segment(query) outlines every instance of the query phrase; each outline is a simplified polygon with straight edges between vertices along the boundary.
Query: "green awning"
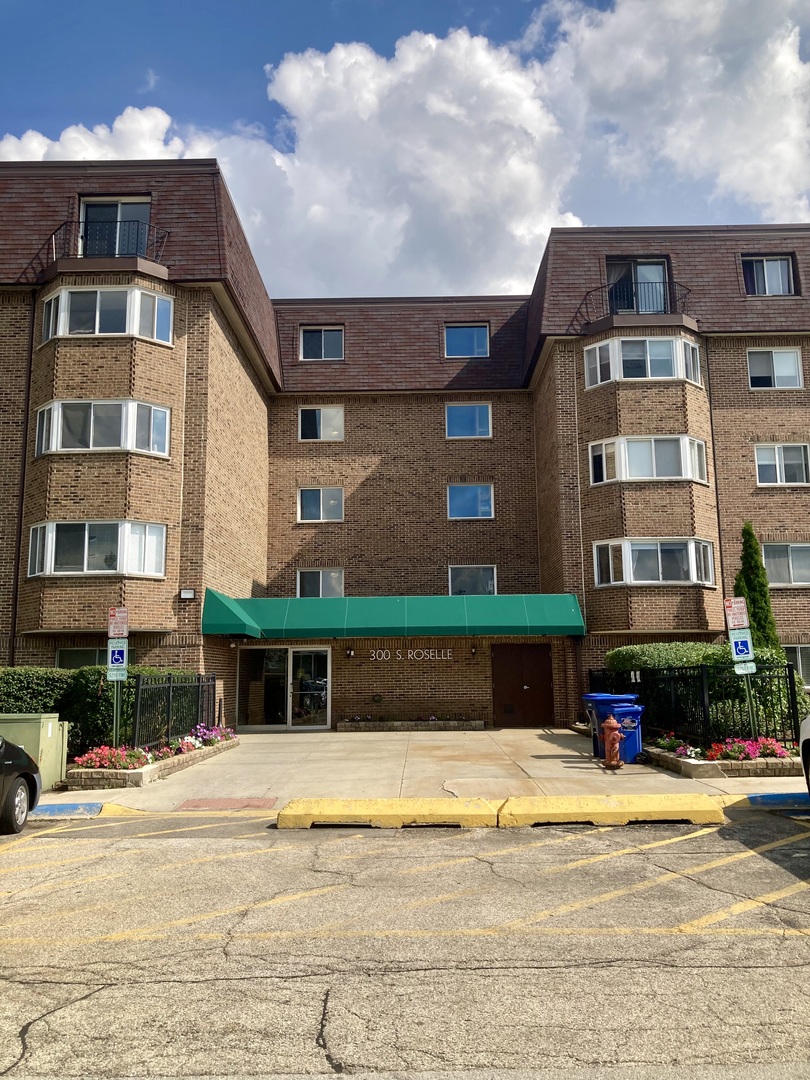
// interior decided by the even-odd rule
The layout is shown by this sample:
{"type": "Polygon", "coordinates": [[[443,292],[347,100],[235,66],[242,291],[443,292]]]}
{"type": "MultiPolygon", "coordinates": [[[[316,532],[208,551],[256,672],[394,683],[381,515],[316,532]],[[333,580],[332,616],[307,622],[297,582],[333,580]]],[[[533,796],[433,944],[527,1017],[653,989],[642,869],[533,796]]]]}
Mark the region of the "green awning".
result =
{"type": "Polygon", "coordinates": [[[204,602],[202,628],[203,634],[284,640],[307,640],[327,638],[464,636],[547,636],[584,635],[585,628],[577,598],[572,594],[310,598],[276,599],[252,598],[236,600],[207,588],[204,602]]]}

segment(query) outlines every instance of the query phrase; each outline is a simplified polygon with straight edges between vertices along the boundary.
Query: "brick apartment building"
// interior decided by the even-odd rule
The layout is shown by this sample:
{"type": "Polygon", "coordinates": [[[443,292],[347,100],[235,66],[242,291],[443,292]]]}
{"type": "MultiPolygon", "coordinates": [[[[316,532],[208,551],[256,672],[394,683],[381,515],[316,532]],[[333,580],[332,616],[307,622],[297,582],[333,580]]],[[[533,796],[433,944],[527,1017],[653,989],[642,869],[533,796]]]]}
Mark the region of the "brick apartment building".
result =
{"type": "Polygon", "coordinates": [[[328,727],[347,717],[447,717],[510,724],[565,724],[575,717],[586,674],[615,645],[651,640],[717,637],[739,560],[741,523],[751,519],[763,544],[778,629],[791,659],[810,682],[810,377],[801,348],[809,328],[810,226],[553,229],[531,296],[269,301],[216,162],[0,163],[5,212],[0,241],[0,665],[103,663],[107,608],[127,606],[136,662],[193,668],[220,676],[227,721],[259,727],[328,727]]]}

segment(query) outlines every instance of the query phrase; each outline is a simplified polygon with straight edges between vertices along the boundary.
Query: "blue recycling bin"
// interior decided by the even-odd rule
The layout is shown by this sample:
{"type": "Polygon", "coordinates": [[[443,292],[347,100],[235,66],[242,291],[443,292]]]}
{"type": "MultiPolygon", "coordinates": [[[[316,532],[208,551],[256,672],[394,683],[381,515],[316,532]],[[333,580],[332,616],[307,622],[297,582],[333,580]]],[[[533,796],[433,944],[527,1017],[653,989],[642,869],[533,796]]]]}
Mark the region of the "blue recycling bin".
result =
{"type": "Polygon", "coordinates": [[[629,693],[621,694],[595,693],[581,695],[585,710],[591,725],[594,758],[605,759],[604,743],[601,734],[601,724],[611,715],[615,715],[616,707],[622,705],[634,705],[638,699],[638,695],[629,693]]]}
{"type": "Polygon", "coordinates": [[[637,755],[642,752],[642,741],[641,718],[645,706],[630,704],[617,704],[614,708],[613,715],[620,725],[624,738],[619,745],[620,760],[625,763],[634,763],[637,755]]]}

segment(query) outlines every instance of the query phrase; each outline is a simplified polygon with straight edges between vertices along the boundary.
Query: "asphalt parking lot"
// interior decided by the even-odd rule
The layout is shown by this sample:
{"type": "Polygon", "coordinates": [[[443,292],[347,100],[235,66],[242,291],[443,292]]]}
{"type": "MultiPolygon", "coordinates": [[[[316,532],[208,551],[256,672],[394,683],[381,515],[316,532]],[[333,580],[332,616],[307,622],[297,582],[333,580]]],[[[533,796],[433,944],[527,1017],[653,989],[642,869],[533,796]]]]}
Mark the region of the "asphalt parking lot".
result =
{"type": "Polygon", "coordinates": [[[810,819],[748,811],[721,826],[654,825],[619,828],[571,826],[502,830],[409,829],[396,832],[351,828],[277,832],[271,813],[159,814],[35,826],[0,843],[0,899],[3,927],[0,1076],[268,1076],[397,1071],[572,1070],[585,1068],[784,1064],[797,1076],[810,1057],[810,819]]]}

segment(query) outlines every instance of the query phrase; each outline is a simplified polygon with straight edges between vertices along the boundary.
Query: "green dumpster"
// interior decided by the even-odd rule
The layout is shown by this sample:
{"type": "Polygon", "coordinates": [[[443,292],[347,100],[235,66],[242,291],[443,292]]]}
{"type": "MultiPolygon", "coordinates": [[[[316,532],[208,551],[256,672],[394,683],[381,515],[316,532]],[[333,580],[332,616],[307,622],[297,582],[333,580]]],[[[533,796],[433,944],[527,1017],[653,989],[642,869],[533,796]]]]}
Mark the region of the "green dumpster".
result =
{"type": "Polygon", "coordinates": [[[41,775],[43,792],[52,789],[57,782],[65,779],[68,735],[68,723],[60,720],[58,714],[0,714],[0,733],[5,739],[22,747],[38,764],[41,775]]]}

